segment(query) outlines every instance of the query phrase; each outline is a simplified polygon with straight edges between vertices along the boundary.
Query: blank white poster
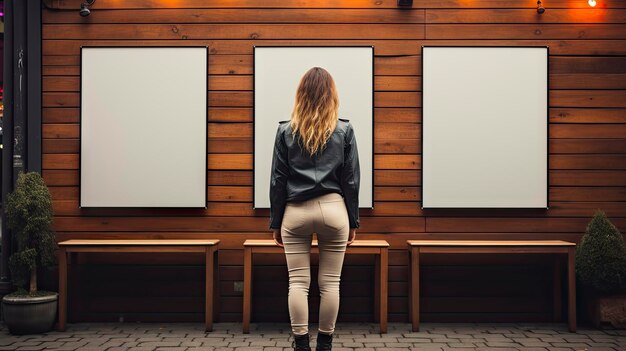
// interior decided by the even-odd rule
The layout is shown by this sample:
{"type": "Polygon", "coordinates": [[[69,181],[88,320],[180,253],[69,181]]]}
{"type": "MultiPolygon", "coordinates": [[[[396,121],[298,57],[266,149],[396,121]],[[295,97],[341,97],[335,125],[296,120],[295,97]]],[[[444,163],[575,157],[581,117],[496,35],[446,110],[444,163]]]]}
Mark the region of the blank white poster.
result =
{"type": "Polygon", "coordinates": [[[301,78],[307,70],[315,66],[323,67],[333,76],[340,100],[339,117],[349,119],[354,128],[358,147],[361,175],[359,197],[359,206],[364,209],[373,207],[373,53],[373,47],[254,47],[254,148],[254,208],[266,208],[270,207],[269,190],[272,156],[278,121],[289,120],[293,109],[296,90],[301,78]]]}
{"type": "Polygon", "coordinates": [[[423,82],[422,199],[424,208],[546,208],[548,204],[547,134],[548,112],[548,47],[424,47],[422,60],[423,70],[423,82]]]}
{"type": "Polygon", "coordinates": [[[206,207],[207,146],[207,47],[82,47],[81,52],[81,139],[80,162],[80,207],[206,207]]]}

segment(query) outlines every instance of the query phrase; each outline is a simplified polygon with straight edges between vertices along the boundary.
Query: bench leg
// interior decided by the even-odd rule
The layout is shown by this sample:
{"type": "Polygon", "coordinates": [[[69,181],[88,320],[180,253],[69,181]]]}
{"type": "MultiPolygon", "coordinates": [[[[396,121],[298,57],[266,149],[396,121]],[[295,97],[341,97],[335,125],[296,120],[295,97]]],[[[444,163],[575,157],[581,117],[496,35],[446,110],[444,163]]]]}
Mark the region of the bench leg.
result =
{"type": "Polygon", "coordinates": [[[412,331],[416,332],[419,331],[420,320],[419,319],[419,303],[420,293],[419,284],[420,276],[419,253],[419,248],[415,247],[411,247],[411,274],[410,278],[411,290],[411,297],[410,295],[411,303],[411,312],[412,331]]]}
{"type": "Polygon", "coordinates": [[[252,251],[250,247],[246,247],[244,250],[244,280],[243,303],[243,333],[247,334],[249,331],[251,315],[251,301],[252,279],[252,251]]]}
{"type": "Polygon", "coordinates": [[[58,310],[58,321],[57,330],[62,332],[66,330],[67,306],[67,254],[65,248],[62,246],[59,250],[58,262],[59,280],[58,287],[59,291],[58,310]]]}
{"type": "Polygon", "coordinates": [[[575,247],[569,247],[568,250],[568,307],[568,324],[570,332],[576,332],[576,295],[575,272],[575,247]]]}
{"type": "Polygon", "coordinates": [[[380,301],[381,295],[380,283],[381,283],[380,279],[381,259],[380,255],[376,255],[375,259],[374,270],[374,322],[380,323],[380,301]]]}
{"type": "Polygon", "coordinates": [[[559,255],[554,255],[553,266],[553,322],[558,322],[561,317],[562,306],[561,279],[561,273],[559,255]]]}
{"type": "Polygon", "coordinates": [[[214,251],[213,258],[213,277],[214,281],[213,290],[213,321],[217,321],[219,316],[220,309],[219,298],[220,293],[219,290],[219,281],[220,283],[219,274],[219,252],[217,246],[214,251]]]}
{"type": "Polygon", "coordinates": [[[214,257],[215,249],[212,247],[207,247],[205,254],[205,329],[207,332],[211,332],[213,327],[213,315],[214,281],[214,257]]]}
{"type": "Polygon", "coordinates": [[[388,304],[388,249],[383,247],[380,251],[380,295],[380,333],[387,333],[388,304]]]}
{"type": "Polygon", "coordinates": [[[407,285],[407,290],[408,312],[408,317],[409,323],[412,323],[412,273],[412,263],[411,265],[412,250],[410,246],[408,250],[409,258],[408,268],[407,285]]]}

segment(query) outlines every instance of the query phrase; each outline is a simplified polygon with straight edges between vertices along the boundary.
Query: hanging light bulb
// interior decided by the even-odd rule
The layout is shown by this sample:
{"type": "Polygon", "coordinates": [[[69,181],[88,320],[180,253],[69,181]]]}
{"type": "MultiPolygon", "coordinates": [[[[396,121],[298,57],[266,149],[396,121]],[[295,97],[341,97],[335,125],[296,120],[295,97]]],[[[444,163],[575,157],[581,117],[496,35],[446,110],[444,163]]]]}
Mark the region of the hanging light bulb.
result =
{"type": "Polygon", "coordinates": [[[537,3],[537,11],[539,14],[543,14],[545,11],[545,9],[542,4],[541,0],[538,0],[537,3]]]}
{"type": "Polygon", "coordinates": [[[594,7],[595,7],[597,3],[596,0],[588,0],[588,2],[589,6],[594,7]]]}

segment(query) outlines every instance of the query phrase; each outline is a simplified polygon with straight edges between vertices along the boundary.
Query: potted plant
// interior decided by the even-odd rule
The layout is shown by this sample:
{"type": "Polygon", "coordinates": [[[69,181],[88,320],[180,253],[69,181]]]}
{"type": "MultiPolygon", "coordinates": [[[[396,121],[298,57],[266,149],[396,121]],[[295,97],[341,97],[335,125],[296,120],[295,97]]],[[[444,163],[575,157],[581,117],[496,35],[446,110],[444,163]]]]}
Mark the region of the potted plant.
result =
{"type": "Polygon", "coordinates": [[[621,233],[609,220],[604,212],[598,210],[587,227],[586,232],[577,246],[576,255],[576,274],[582,287],[582,293],[587,307],[588,317],[595,326],[599,327],[604,323],[609,323],[615,327],[622,328],[626,327],[626,245],[621,233]]]}
{"type": "Polygon", "coordinates": [[[4,296],[2,300],[3,318],[10,332],[14,334],[26,334],[46,332],[52,328],[56,319],[58,293],[49,291],[37,290],[37,269],[52,265],[56,263],[55,253],[57,246],[52,228],[53,214],[51,196],[40,174],[35,172],[19,173],[15,190],[7,197],[6,214],[8,228],[12,231],[16,246],[16,251],[9,257],[9,268],[17,291],[4,296]]]}

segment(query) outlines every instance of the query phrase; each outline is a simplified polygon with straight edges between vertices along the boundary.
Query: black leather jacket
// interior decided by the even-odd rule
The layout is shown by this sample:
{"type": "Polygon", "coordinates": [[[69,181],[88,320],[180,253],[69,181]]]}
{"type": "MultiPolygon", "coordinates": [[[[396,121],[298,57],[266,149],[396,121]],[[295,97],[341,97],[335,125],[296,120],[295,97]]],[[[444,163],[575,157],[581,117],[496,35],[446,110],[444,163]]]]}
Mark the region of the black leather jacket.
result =
{"type": "Polygon", "coordinates": [[[352,126],[347,119],[339,119],[336,128],[322,151],[311,157],[292,136],[290,125],[289,121],[280,121],[277,129],[271,170],[270,193],[270,229],[280,228],[286,204],[291,201],[297,202],[306,200],[326,193],[335,192],[342,195],[348,212],[350,228],[359,228],[359,203],[358,199],[360,180],[360,169],[355,134],[352,126]]]}

